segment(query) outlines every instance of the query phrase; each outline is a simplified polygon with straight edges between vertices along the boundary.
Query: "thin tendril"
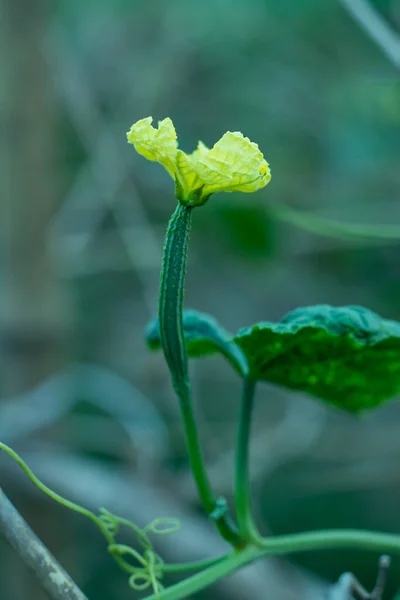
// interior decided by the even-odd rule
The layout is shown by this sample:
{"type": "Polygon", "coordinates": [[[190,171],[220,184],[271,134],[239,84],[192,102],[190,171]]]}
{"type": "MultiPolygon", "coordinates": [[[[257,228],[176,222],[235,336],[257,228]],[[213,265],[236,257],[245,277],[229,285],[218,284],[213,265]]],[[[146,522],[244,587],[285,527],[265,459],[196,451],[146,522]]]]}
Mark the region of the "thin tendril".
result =
{"type": "Polygon", "coordinates": [[[49,488],[38,479],[18,454],[4,443],[0,442],[0,449],[7,453],[10,457],[14,459],[33,483],[45,494],[58,503],[75,512],[79,513],[93,521],[102,531],[108,537],[108,532],[100,519],[93,513],[87,509],[64,498],[49,488]]]}
{"type": "Polygon", "coordinates": [[[154,550],[148,533],[155,535],[163,535],[177,531],[180,526],[179,520],[170,518],[157,518],[142,529],[129,520],[115,515],[104,508],[99,509],[99,517],[87,509],[64,498],[46,486],[31,470],[19,455],[5,444],[0,441],[0,449],[7,453],[22,469],[35,486],[54,501],[90,519],[101,531],[108,543],[108,550],[122,570],[130,574],[129,585],[134,589],[143,590],[151,586],[157,599],[163,587],[159,580],[163,577],[165,569],[163,560],[154,550]],[[130,546],[117,543],[115,539],[121,526],[125,526],[134,532],[138,543],[142,546],[143,550],[142,554],[130,546]],[[134,566],[124,559],[123,554],[133,557],[140,566],[134,566]]]}

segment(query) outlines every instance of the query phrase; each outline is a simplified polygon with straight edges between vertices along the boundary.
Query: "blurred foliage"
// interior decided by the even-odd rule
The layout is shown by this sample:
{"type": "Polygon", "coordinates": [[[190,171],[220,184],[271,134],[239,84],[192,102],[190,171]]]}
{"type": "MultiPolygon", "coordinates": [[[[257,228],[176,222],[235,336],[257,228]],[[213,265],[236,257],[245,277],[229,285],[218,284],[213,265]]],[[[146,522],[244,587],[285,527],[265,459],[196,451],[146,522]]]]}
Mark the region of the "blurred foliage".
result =
{"type": "MultiPolygon", "coordinates": [[[[51,6],[43,42],[58,101],[57,151],[62,158],[56,176],[62,192],[56,203],[55,223],[48,225],[56,244],[50,247],[56,271],[73,299],[66,324],[65,361],[83,360],[105,365],[142,390],[164,417],[176,456],[169,463],[183,472],[187,464],[175,403],[163,361],[147,355],[143,339],[144,324],[156,311],[159,262],[164,229],[175,202],[169,175],[140,157],[126,144],[125,133],[134,121],[151,114],[156,119],[172,117],[184,150],[191,151],[200,139],[210,146],[227,130],[239,130],[258,143],[271,167],[272,180],[267,189],[246,200],[235,194],[216,196],[195,215],[188,272],[186,305],[215,314],[231,330],[259,320],[276,320],[293,307],[323,303],[366,305],[388,318],[400,320],[399,243],[374,246],[314,236],[276,220],[268,204],[283,202],[298,209],[351,223],[400,223],[399,193],[400,83],[398,72],[336,0],[294,0],[282,4],[273,0],[204,0],[200,2],[151,0],[60,0],[51,6]]],[[[398,530],[399,476],[384,488],[372,477],[356,492],[345,490],[339,495],[325,482],[316,493],[307,488],[301,497],[298,475],[306,477],[314,455],[319,455],[321,445],[315,444],[301,463],[283,459],[257,483],[263,490],[254,503],[274,533],[318,527],[355,526],[398,530]]],[[[60,518],[51,549],[65,554],[67,567],[80,579],[89,597],[125,599],[130,592],[93,534],[60,518]]],[[[203,367],[196,362],[195,385],[209,460],[226,452],[234,436],[231,401],[217,423],[221,434],[214,436],[207,418],[223,397],[237,395],[237,378],[207,360],[203,367]]],[[[105,437],[97,436],[92,450],[81,448],[75,417],[98,418],[97,412],[82,404],[65,418],[64,429],[55,424],[48,435],[61,453],[66,447],[80,457],[87,453],[114,468],[115,458],[105,437]]],[[[376,556],[327,552],[291,559],[334,580],[343,570],[352,569],[366,586],[375,574],[376,556]]],[[[390,465],[398,462],[399,442],[386,436],[388,426],[400,418],[397,407],[376,416],[375,427],[385,435],[374,451],[390,465]]],[[[268,388],[255,424],[257,431],[269,431],[270,419],[286,409],[288,398],[268,388]]],[[[35,222],[25,218],[19,228],[24,236],[22,259],[27,273],[34,272],[28,238],[35,248],[35,222]]],[[[398,0],[374,0],[373,4],[400,32],[400,4],[398,0]]],[[[39,512],[24,487],[26,504],[20,507],[39,534],[47,506],[39,512]]],[[[164,452],[147,478],[167,480],[166,488],[181,489],[181,481],[171,483],[164,452]]],[[[335,413],[327,412],[323,440],[334,423],[338,437],[333,448],[341,450],[343,423],[335,413]]],[[[122,441],[120,465],[132,464],[132,506],[139,476],[135,457],[126,456],[122,441]]],[[[305,421],[300,407],[295,432],[281,446],[289,448],[305,421]]],[[[6,600],[19,600],[34,583],[12,590],[6,600]]],[[[355,447],[363,432],[363,424],[356,421],[351,432],[355,447]]],[[[331,455],[321,458],[321,472],[329,475],[333,462],[331,455]]],[[[24,35],[15,40],[21,53],[31,53],[24,35]]],[[[358,459],[362,467],[371,442],[368,438],[358,459]]],[[[18,354],[20,339],[17,334],[9,352],[18,354]]],[[[36,369],[37,346],[32,346],[32,370],[36,369]]],[[[17,55],[14,47],[4,54],[6,62],[17,55]]],[[[352,461],[353,446],[349,443],[345,460],[352,461]]],[[[76,397],[87,400],[82,390],[75,389],[76,397]]],[[[141,405],[126,400],[127,408],[141,405]]],[[[105,388],[111,400],[115,390],[105,388]]],[[[310,432],[316,423],[305,422],[310,432]]],[[[9,550],[1,547],[1,560],[9,550]]],[[[394,580],[400,564],[392,569],[394,580]]]]}
{"type": "Polygon", "coordinates": [[[230,252],[237,256],[238,260],[244,260],[250,263],[267,258],[273,254],[275,249],[274,223],[264,206],[247,201],[246,203],[233,202],[229,199],[218,202],[214,208],[212,222],[204,210],[199,216],[197,226],[204,234],[209,235],[218,240],[221,251],[230,252]]]}

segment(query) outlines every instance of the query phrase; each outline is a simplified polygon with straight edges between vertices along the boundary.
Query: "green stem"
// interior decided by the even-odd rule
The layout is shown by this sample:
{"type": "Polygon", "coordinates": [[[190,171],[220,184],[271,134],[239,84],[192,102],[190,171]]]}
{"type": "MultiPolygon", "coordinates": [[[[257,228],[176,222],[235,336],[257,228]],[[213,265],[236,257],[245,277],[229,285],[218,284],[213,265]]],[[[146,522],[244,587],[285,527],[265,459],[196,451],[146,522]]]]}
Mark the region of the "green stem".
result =
{"type": "MultiPolygon", "coordinates": [[[[179,203],[169,222],[165,242],[160,284],[159,311],[160,338],[165,358],[171,374],[173,387],[179,400],[191,468],[197,487],[201,501],[208,515],[212,513],[216,506],[216,499],[214,495],[206,472],[192,403],[190,382],[188,372],[188,361],[184,337],[182,314],[188,245],[193,208],[179,203]]],[[[215,519],[216,525],[222,537],[236,547],[242,546],[242,542],[233,526],[224,514],[215,519]]]]}
{"type": "MultiPolygon", "coordinates": [[[[180,600],[186,598],[223,578],[244,566],[260,558],[270,555],[282,555],[310,551],[333,549],[353,549],[375,551],[381,553],[391,553],[400,554],[400,536],[384,533],[350,529],[348,530],[325,530],[272,537],[260,540],[259,546],[250,545],[240,551],[230,554],[223,561],[172,586],[163,591],[161,595],[161,600],[180,600]]],[[[156,600],[156,596],[152,595],[143,600],[156,600]]]]}
{"type": "Polygon", "coordinates": [[[183,573],[183,572],[200,570],[204,569],[221,562],[226,559],[226,555],[221,555],[223,556],[210,558],[192,562],[181,563],[165,564],[162,567],[162,571],[165,573],[183,573]]]}
{"type": "Polygon", "coordinates": [[[242,538],[247,541],[252,541],[256,543],[259,539],[259,535],[253,520],[251,508],[249,466],[249,445],[251,425],[251,419],[254,403],[254,397],[256,382],[248,376],[244,378],[243,387],[243,392],[240,411],[237,450],[236,454],[235,485],[235,494],[236,512],[239,528],[239,532],[242,538]]]}

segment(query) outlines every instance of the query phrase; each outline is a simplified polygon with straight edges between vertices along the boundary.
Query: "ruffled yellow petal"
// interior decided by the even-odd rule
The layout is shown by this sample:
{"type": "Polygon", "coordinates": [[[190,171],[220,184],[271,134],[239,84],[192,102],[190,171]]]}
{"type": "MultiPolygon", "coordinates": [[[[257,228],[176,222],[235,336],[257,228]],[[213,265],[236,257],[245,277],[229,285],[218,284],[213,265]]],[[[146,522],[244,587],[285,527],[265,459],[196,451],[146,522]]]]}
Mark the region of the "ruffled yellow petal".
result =
{"type": "Polygon", "coordinates": [[[189,155],[193,162],[194,162],[200,159],[206,155],[210,152],[210,149],[201,141],[199,141],[196,149],[193,153],[189,155]]]}
{"type": "Polygon", "coordinates": [[[187,199],[191,193],[199,189],[203,184],[199,177],[197,172],[194,167],[193,155],[188,155],[181,150],[177,150],[176,167],[176,182],[178,199],[183,200],[187,199]]]}
{"type": "Polygon", "coordinates": [[[229,192],[237,191],[248,192],[253,192],[265,186],[271,178],[269,167],[257,145],[238,132],[227,132],[210,150],[200,141],[196,150],[191,154],[186,154],[178,148],[176,132],[171,119],[167,118],[159,122],[157,129],[152,126],[153,117],[148,117],[135,123],[127,134],[128,142],[133,144],[138,152],[148,159],[162,164],[175,181],[177,198],[181,202],[193,205],[200,205],[207,201],[211,194],[222,191],[229,192]]]}
{"type": "Polygon", "coordinates": [[[234,191],[253,192],[265,186],[271,178],[269,167],[257,145],[238,132],[228,132],[207,152],[202,151],[196,154],[195,161],[195,167],[200,177],[205,182],[204,193],[209,194],[221,191],[230,192],[234,191]]]}
{"type": "Polygon", "coordinates": [[[175,180],[176,172],[177,138],[174,126],[170,118],[166,118],[158,123],[158,129],[154,128],[151,124],[153,120],[151,116],[147,118],[137,121],[131,128],[127,135],[128,142],[133,144],[138,153],[142,155],[149,160],[158,162],[164,166],[164,167],[175,180]]]}

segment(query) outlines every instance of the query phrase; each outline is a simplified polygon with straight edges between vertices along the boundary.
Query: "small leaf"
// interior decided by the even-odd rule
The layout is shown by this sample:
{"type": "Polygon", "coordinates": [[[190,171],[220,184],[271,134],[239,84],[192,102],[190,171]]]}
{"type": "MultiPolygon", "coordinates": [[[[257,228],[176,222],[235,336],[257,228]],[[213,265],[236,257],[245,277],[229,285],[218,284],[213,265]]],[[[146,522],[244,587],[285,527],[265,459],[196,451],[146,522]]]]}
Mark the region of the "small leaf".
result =
{"type": "MultiPolygon", "coordinates": [[[[183,316],[183,324],[188,355],[191,357],[199,357],[204,356],[218,352],[222,353],[240,374],[245,375],[248,370],[247,363],[242,351],[233,340],[231,334],[221,327],[215,319],[205,314],[192,310],[185,310],[183,316]]],[[[153,350],[160,350],[160,339],[158,319],[154,319],[148,325],[146,331],[146,341],[149,347],[153,350]]]]}
{"type": "Polygon", "coordinates": [[[400,323],[383,319],[368,309],[356,306],[340,307],[321,305],[297,309],[289,313],[278,323],[262,322],[240,330],[234,339],[242,349],[248,361],[250,372],[254,379],[267,381],[314,395],[338,407],[353,413],[377,406],[387,399],[400,393],[400,323]]]}

